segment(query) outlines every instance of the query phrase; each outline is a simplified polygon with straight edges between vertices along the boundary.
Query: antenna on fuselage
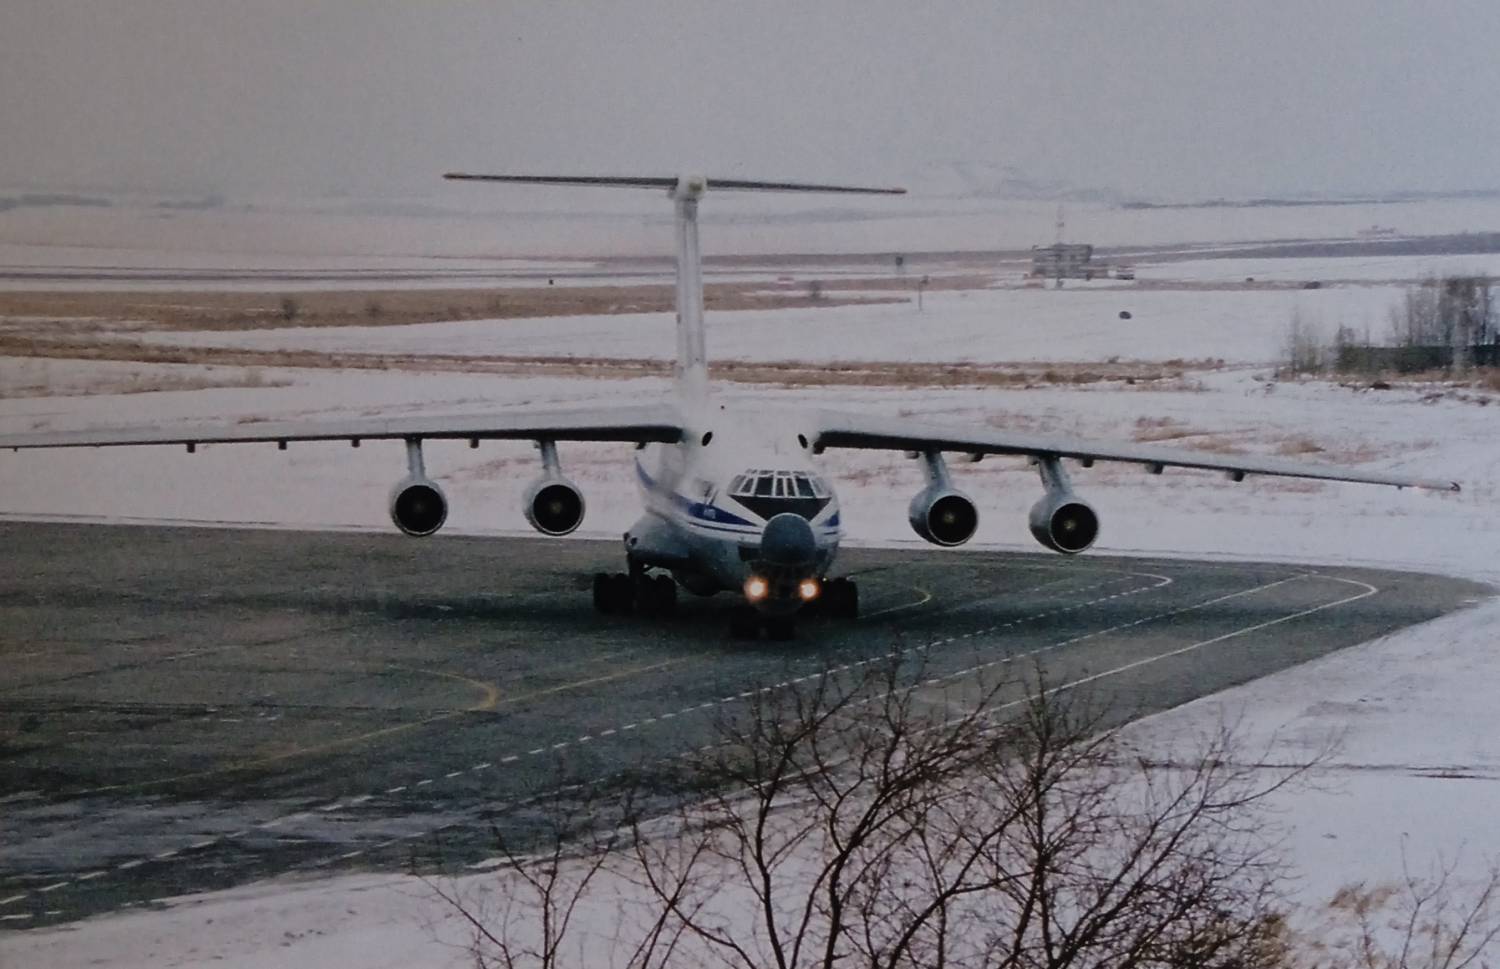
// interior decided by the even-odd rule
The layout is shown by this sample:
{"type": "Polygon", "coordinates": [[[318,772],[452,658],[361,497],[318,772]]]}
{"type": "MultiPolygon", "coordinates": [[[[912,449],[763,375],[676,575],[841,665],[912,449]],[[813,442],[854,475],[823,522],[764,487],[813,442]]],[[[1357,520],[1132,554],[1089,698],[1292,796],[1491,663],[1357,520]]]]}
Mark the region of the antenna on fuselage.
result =
{"type": "Polygon", "coordinates": [[[665,189],[675,203],[676,263],[677,360],[674,375],[679,394],[684,401],[703,401],[707,395],[707,371],[704,329],[704,303],[701,256],[697,224],[698,201],[709,189],[735,191],[804,192],[842,194],[905,194],[905,188],[880,188],[808,183],[706,178],[698,175],[670,177],[520,175],[497,175],[446,173],[444,179],[572,186],[665,189]]]}

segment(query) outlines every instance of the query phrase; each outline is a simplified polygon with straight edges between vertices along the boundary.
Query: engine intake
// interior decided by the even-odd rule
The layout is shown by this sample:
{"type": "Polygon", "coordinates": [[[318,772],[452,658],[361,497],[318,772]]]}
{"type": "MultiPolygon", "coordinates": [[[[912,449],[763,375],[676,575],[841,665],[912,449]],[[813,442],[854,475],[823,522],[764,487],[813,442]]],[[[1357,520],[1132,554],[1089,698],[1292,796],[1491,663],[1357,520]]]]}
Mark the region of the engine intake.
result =
{"type": "Polygon", "coordinates": [[[407,535],[419,537],[431,535],[440,529],[446,520],[448,509],[447,497],[436,483],[424,477],[412,476],[402,481],[393,488],[390,499],[390,516],[397,528],[407,535]]]}
{"type": "Polygon", "coordinates": [[[930,543],[946,547],[958,546],[968,542],[978,528],[978,510],[969,497],[942,482],[937,482],[915,496],[909,506],[908,517],[910,525],[919,536],[930,543]]]}
{"type": "Polygon", "coordinates": [[[583,520],[585,512],[585,504],[581,491],[570,481],[559,476],[544,476],[531,484],[527,490],[524,501],[524,514],[532,527],[543,534],[556,537],[569,534],[577,529],[583,520]]]}
{"type": "Polygon", "coordinates": [[[1047,494],[1032,507],[1029,517],[1030,531],[1039,543],[1048,549],[1066,554],[1078,554],[1093,545],[1098,535],[1099,523],[1097,514],[1089,504],[1069,493],[1062,492],[1047,494]]]}

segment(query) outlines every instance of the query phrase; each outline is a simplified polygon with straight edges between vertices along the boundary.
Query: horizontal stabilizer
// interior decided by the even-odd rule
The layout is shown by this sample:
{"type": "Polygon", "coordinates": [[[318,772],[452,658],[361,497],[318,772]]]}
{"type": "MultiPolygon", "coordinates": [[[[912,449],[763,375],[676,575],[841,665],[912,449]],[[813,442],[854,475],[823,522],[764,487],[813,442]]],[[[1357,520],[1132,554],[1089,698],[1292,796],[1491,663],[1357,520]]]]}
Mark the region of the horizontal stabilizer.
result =
{"type": "Polygon", "coordinates": [[[903,188],[868,187],[809,183],[708,178],[693,176],[656,177],[652,176],[580,176],[446,173],[444,179],[553,185],[641,188],[675,190],[685,184],[696,184],[698,191],[713,189],[717,190],[901,195],[907,191],[903,188]]]}

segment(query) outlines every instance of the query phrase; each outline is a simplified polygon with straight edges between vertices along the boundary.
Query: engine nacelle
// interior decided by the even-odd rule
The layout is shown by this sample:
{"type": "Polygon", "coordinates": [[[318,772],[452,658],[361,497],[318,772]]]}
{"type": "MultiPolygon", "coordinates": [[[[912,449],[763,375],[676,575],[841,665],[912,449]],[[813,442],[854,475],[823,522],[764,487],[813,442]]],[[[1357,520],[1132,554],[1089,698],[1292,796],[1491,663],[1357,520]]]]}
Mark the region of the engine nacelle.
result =
{"type": "Polygon", "coordinates": [[[524,496],[524,511],[526,519],[534,529],[548,536],[560,536],[569,534],[578,528],[584,518],[585,504],[581,491],[569,480],[560,476],[543,476],[529,486],[524,496]]]}
{"type": "Polygon", "coordinates": [[[912,529],[926,541],[940,546],[951,547],[964,544],[973,536],[978,524],[977,508],[968,496],[941,482],[935,482],[912,499],[909,505],[908,518],[912,529]]]}
{"type": "Polygon", "coordinates": [[[1098,535],[1099,523],[1097,514],[1088,503],[1065,491],[1050,491],[1033,506],[1029,515],[1029,528],[1036,540],[1048,549],[1066,554],[1077,554],[1093,545],[1098,535]]]}
{"type": "Polygon", "coordinates": [[[407,535],[419,537],[431,535],[440,529],[446,520],[448,509],[448,502],[443,492],[436,483],[422,476],[410,476],[399,483],[392,489],[389,506],[391,519],[398,529],[407,535]]]}

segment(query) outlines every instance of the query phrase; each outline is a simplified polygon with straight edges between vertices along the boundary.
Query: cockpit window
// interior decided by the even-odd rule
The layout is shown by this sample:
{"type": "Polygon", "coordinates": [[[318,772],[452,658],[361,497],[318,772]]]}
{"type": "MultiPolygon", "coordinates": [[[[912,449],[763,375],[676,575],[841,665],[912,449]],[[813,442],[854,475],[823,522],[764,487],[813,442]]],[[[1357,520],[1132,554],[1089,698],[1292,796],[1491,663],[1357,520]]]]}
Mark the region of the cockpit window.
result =
{"type": "Polygon", "coordinates": [[[731,495],[737,497],[753,496],[787,498],[831,498],[831,493],[826,483],[818,475],[805,472],[764,469],[756,469],[737,475],[732,479],[728,490],[731,495]]]}
{"type": "Polygon", "coordinates": [[[729,485],[729,494],[748,508],[768,518],[782,511],[791,511],[812,519],[831,499],[832,494],[827,484],[818,475],[807,472],[769,469],[752,469],[734,477],[729,485]]]}

